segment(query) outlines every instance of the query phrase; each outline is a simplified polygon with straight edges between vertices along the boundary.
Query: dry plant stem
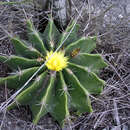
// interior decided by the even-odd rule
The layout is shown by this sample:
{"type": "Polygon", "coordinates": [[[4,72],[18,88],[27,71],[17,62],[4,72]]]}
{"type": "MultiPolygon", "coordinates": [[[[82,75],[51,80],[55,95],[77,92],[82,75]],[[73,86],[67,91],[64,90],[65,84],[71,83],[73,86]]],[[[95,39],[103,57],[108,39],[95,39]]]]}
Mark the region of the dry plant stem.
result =
{"type": "Polygon", "coordinates": [[[88,0],[88,9],[89,7],[88,12],[89,17],[87,23],[87,24],[84,29],[83,31],[84,33],[87,29],[90,23],[91,19],[90,6],[91,8],[90,1],[88,0]]]}
{"type": "Polygon", "coordinates": [[[116,73],[125,86],[128,90],[129,85],[128,87],[127,85],[118,72],[114,66],[107,60],[106,61],[110,66],[116,73]]]}
{"type": "Polygon", "coordinates": [[[76,7],[74,2],[72,1],[74,0],[71,0],[72,4],[74,7],[80,18],[83,19],[82,15],[81,14],[78,10],[77,7],[76,7]]]}
{"type": "Polygon", "coordinates": [[[104,113],[102,113],[99,117],[98,119],[97,117],[97,120],[94,126],[94,129],[96,129],[96,128],[101,121],[104,115],[104,113]]]}
{"type": "Polygon", "coordinates": [[[4,121],[6,117],[6,111],[3,112],[3,117],[2,121],[0,125],[0,130],[1,130],[4,123],[4,121]]]}
{"type": "MultiPolygon", "coordinates": [[[[126,106],[126,107],[115,108],[110,110],[107,110],[103,112],[98,113],[96,114],[100,114],[100,116],[97,120],[94,126],[94,130],[98,125],[99,124],[103,121],[101,121],[103,116],[107,113],[110,112],[114,112],[122,109],[129,108],[130,108],[130,106],[126,106]]],[[[125,121],[125,123],[126,123],[126,122],[125,121]]],[[[120,125],[119,124],[119,126],[120,126],[120,125]]]]}
{"type": "MultiPolygon", "coordinates": [[[[91,18],[90,11],[89,12],[89,18],[87,24],[84,29],[83,32],[85,32],[86,31],[88,27],[90,22],[98,17],[100,17],[104,15],[105,15],[105,13],[111,9],[111,8],[115,6],[113,5],[110,6],[104,11],[99,15],[91,18]]],[[[90,1],[89,3],[89,11],[90,9],[90,1]]]]}
{"type": "Polygon", "coordinates": [[[120,124],[119,114],[117,108],[117,104],[115,100],[113,100],[114,107],[115,111],[113,113],[114,116],[116,121],[117,125],[121,125],[120,124]]]}
{"type": "MultiPolygon", "coordinates": [[[[14,102],[16,101],[13,101],[18,94],[23,90],[34,77],[35,75],[36,77],[36,75],[45,65],[48,61],[48,60],[52,58],[51,57],[53,57],[54,53],[58,51],[63,45],[71,33],[75,26],[77,22],[77,21],[82,13],[84,5],[84,3],[80,12],[80,14],[75,21],[75,23],[70,31],[67,36],[64,40],[60,46],[59,44],[59,46],[52,55],[51,55],[49,59],[45,61],[45,63],[41,65],[39,69],[33,74],[23,86],[16,92],[8,99],[6,100],[8,101],[3,102],[0,106],[0,111],[5,111],[6,110],[8,106],[12,101],[14,102]]],[[[8,33],[7,31],[6,33],[8,33]]]]}
{"type": "Polygon", "coordinates": [[[22,4],[34,1],[32,0],[22,0],[24,1],[16,2],[0,2],[0,5],[11,5],[18,4],[22,4]]]}

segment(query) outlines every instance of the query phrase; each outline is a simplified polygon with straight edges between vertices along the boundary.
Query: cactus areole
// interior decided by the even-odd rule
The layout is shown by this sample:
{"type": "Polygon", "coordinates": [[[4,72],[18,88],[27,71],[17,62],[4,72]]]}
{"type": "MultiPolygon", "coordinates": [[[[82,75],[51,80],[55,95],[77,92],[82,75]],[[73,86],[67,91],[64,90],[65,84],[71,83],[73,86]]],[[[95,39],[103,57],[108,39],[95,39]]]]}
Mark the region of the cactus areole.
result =
{"type": "Polygon", "coordinates": [[[8,105],[8,110],[12,109],[18,105],[28,105],[32,111],[33,117],[33,123],[37,124],[41,117],[48,113],[50,113],[55,120],[59,122],[62,127],[68,122],[71,116],[69,110],[75,110],[81,114],[85,112],[93,112],[92,108],[91,103],[89,96],[92,94],[99,94],[103,91],[104,81],[98,77],[99,70],[107,66],[107,65],[99,54],[89,54],[96,46],[96,37],[91,38],[87,37],[77,38],[77,33],[79,26],[73,22],[69,25],[65,31],[61,34],[56,27],[52,19],[50,19],[46,28],[43,34],[39,33],[35,28],[31,20],[27,20],[28,32],[28,41],[21,40],[17,37],[11,37],[11,40],[14,47],[16,55],[6,56],[0,55],[0,61],[8,65],[8,67],[12,69],[13,73],[9,76],[0,78],[0,82],[1,86],[7,85],[8,88],[17,90],[21,88],[30,78],[34,73],[38,71],[38,72],[34,77],[16,97],[12,103],[8,105]],[[63,42],[64,44],[59,50],[55,51],[63,42]],[[42,68],[41,66],[44,64],[45,64],[42,68]]]}

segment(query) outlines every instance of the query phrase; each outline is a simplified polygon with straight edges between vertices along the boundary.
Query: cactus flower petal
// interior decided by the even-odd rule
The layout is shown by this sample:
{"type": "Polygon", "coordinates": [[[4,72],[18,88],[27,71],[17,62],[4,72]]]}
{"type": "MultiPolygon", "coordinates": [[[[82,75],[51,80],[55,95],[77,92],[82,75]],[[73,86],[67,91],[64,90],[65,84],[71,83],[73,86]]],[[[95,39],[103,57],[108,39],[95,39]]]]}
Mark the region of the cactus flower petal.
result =
{"type": "Polygon", "coordinates": [[[48,68],[49,69],[55,71],[59,71],[67,67],[68,59],[67,57],[64,57],[64,52],[61,51],[57,52],[56,51],[53,55],[53,51],[51,51],[47,53],[46,60],[48,60],[48,63],[47,61],[46,65],[48,68]]]}

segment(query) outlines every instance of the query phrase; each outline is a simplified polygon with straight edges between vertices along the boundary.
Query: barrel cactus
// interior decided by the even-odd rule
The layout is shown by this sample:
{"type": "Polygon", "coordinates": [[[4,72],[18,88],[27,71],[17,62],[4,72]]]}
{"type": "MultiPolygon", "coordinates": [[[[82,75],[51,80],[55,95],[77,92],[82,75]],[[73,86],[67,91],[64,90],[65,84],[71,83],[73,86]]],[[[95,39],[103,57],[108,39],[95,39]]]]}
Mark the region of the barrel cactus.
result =
{"type": "Polygon", "coordinates": [[[50,113],[55,120],[62,126],[67,122],[70,116],[70,110],[75,111],[81,114],[85,112],[89,112],[89,113],[93,111],[91,104],[90,98],[89,98],[91,94],[99,94],[102,92],[103,88],[105,82],[97,76],[99,70],[107,66],[107,65],[99,54],[89,54],[96,46],[96,37],[83,37],[79,39],[77,37],[77,31],[79,27],[75,22],[71,23],[62,34],[58,31],[52,19],[50,18],[47,26],[43,34],[39,33],[35,28],[31,20],[27,20],[28,32],[28,41],[21,40],[17,37],[11,37],[11,40],[15,49],[15,55],[5,56],[7,55],[0,55],[0,61],[6,64],[11,68],[13,72],[10,76],[0,78],[0,82],[1,86],[6,84],[9,89],[14,89],[19,90],[30,78],[34,73],[38,71],[36,75],[26,86],[15,98],[13,102],[8,105],[8,110],[12,109],[18,105],[29,105],[32,112],[33,118],[33,123],[37,124],[41,117],[48,113],[50,113]],[[56,49],[63,44],[63,46],[58,50],[56,49]]]}

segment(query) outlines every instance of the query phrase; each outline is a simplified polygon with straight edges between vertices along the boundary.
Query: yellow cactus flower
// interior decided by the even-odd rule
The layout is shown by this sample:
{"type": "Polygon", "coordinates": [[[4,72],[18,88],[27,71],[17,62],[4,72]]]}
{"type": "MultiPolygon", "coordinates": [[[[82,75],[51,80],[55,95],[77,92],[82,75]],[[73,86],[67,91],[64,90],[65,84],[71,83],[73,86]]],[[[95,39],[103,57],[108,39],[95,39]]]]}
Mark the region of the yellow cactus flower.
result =
{"type": "Polygon", "coordinates": [[[47,62],[46,65],[48,69],[55,71],[59,71],[67,67],[68,61],[67,63],[68,59],[68,58],[64,56],[64,52],[63,51],[55,52],[53,55],[53,51],[49,51],[51,52],[47,52],[47,54],[46,58],[47,62]]]}

